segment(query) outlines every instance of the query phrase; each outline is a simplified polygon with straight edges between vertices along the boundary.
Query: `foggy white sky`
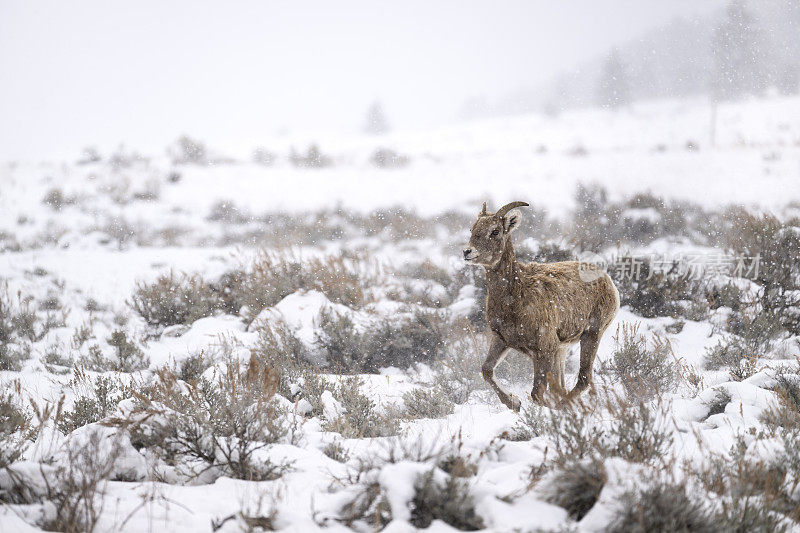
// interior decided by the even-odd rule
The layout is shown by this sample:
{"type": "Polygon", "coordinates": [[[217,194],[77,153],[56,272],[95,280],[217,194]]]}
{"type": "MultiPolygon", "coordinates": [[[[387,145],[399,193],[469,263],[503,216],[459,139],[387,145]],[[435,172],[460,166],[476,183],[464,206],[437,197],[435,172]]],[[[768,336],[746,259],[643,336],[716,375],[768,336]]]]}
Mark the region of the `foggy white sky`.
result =
{"type": "Polygon", "coordinates": [[[184,131],[217,146],[253,146],[259,139],[279,131],[358,130],[363,124],[365,110],[371,101],[380,99],[394,128],[423,128],[451,120],[467,98],[483,95],[491,100],[544,81],[678,15],[692,16],[718,9],[722,0],[623,0],[383,1],[232,1],[204,2],[193,0],[110,2],[106,0],[64,1],[0,0],[0,159],[76,158],[81,147],[92,144],[106,151],[122,143],[145,152],[158,151],[184,131]]]}

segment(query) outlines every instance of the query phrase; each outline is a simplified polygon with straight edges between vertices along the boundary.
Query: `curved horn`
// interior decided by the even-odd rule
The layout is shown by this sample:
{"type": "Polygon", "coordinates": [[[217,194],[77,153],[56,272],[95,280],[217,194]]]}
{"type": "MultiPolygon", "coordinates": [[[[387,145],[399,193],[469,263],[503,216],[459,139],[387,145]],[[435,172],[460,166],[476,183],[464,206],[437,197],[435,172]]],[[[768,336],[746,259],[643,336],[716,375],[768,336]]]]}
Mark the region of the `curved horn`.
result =
{"type": "Polygon", "coordinates": [[[481,211],[480,215],[486,215],[487,213],[487,206],[486,202],[484,202],[482,207],[482,211],[481,211]]]}
{"type": "Polygon", "coordinates": [[[529,204],[525,202],[520,201],[516,201],[508,204],[499,209],[494,216],[503,217],[511,210],[517,207],[522,207],[529,206],[529,204]]]}

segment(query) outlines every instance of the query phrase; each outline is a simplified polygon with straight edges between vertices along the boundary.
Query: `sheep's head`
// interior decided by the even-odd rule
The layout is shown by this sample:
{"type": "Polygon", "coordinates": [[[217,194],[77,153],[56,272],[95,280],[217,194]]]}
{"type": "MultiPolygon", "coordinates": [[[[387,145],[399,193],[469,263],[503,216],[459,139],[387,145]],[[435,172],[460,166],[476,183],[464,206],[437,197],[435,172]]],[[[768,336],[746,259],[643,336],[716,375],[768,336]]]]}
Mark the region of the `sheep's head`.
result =
{"type": "Polygon", "coordinates": [[[488,267],[495,266],[500,259],[507,240],[512,232],[517,228],[521,219],[521,214],[517,207],[529,206],[524,202],[513,202],[501,208],[495,213],[487,213],[485,202],[481,211],[471,229],[471,235],[468,248],[463,250],[463,256],[466,261],[488,267]]]}

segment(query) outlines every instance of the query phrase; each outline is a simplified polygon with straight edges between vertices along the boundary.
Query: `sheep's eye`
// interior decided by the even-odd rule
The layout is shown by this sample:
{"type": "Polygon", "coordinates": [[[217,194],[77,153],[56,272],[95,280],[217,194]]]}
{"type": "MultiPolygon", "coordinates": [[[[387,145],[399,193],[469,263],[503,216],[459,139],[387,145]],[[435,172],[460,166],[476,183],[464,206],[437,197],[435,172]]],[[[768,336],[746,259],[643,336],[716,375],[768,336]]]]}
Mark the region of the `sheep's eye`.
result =
{"type": "Polygon", "coordinates": [[[495,237],[499,235],[499,229],[494,229],[491,233],[490,235],[493,237],[495,237]]]}

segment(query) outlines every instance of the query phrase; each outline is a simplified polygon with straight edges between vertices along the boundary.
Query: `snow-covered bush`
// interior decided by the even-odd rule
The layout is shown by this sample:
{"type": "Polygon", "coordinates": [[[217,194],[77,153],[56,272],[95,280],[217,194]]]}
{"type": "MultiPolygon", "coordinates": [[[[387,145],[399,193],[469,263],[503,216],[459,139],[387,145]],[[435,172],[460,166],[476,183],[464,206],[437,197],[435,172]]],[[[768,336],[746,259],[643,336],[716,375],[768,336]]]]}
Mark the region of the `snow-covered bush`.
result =
{"type": "Polygon", "coordinates": [[[20,369],[22,361],[30,357],[30,341],[39,341],[46,331],[38,326],[39,320],[31,305],[29,300],[18,299],[17,306],[11,301],[6,284],[0,284],[0,370],[9,371],[16,371],[20,369]]]}
{"type": "Polygon", "coordinates": [[[705,234],[709,217],[699,206],[679,201],[668,202],[649,193],[639,193],[617,202],[609,200],[607,190],[598,184],[586,185],[581,184],[576,188],[575,198],[577,207],[568,223],[570,239],[576,243],[579,249],[597,252],[621,242],[639,245],[646,245],[661,237],[674,236],[695,236],[705,234]]]}
{"type": "Polygon", "coordinates": [[[432,312],[418,311],[411,316],[383,318],[373,323],[363,332],[359,332],[350,317],[324,311],[320,315],[319,327],[315,334],[315,345],[325,357],[331,369],[338,373],[373,373],[390,366],[405,369],[416,363],[430,363],[438,359],[444,348],[447,323],[437,314],[432,312]]]}
{"type": "Polygon", "coordinates": [[[0,371],[18,371],[21,367],[21,362],[23,359],[23,352],[20,351],[11,346],[7,343],[0,341],[0,371]]]}
{"type": "Polygon", "coordinates": [[[638,332],[638,324],[634,325],[624,323],[618,328],[614,338],[615,348],[612,357],[601,365],[600,372],[610,375],[614,382],[621,383],[629,397],[641,396],[648,398],[674,390],[677,384],[678,375],[675,368],[675,361],[668,339],[655,335],[649,346],[646,337],[638,332]]]}
{"type": "Polygon", "coordinates": [[[254,163],[265,166],[271,166],[276,162],[277,158],[276,154],[263,147],[258,147],[253,150],[251,159],[254,163]]]}
{"type": "Polygon", "coordinates": [[[436,519],[441,520],[453,527],[462,530],[475,530],[484,528],[482,520],[475,511],[469,478],[475,475],[477,468],[472,459],[464,455],[460,442],[454,440],[445,445],[427,443],[415,438],[411,440],[393,439],[379,452],[357,457],[349,462],[347,475],[334,477],[334,484],[341,486],[348,493],[339,511],[339,520],[352,527],[366,526],[373,530],[381,530],[400,513],[417,528],[426,528],[436,519]],[[413,479],[413,490],[399,486],[394,479],[413,479]]]}
{"type": "Polygon", "coordinates": [[[359,373],[364,371],[365,363],[368,357],[366,350],[364,335],[357,332],[355,325],[350,317],[346,315],[340,315],[327,309],[323,309],[320,314],[314,341],[315,347],[324,354],[330,370],[336,373],[359,373]]]}
{"type": "Polygon", "coordinates": [[[19,295],[15,304],[9,294],[7,284],[3,282],[0,286],[0,346],[9,344],[17,339],[22,338],[32,341],[38,341],[45,333],[37,327],[39,319],[32,305],[32,298],[23,298],[19,295]]]}
{"type": "MultiPolygon", "coordinates": [[[[729,453],[713,455],[704,469],[692,472],[696,480],[717,497],[719,504],[715,509],[715,519],[718,525],[718,531],[745,531],[784,532],[793,530],[785,518],[796,520],[800,517],[800,504],[796,497],[798,466],[790,459],[797,456],[797,450],[791,450],[791,443],[783,452],[764,459],[748,454],[741,435],[736,440],[729,453]]],[[[756,444],[764,442],[765,435],[756,435],[756,444]]],[[[796,434],[791,442],[797,442],[796,434]]]]}
{"type": "Polygon", "coordinates": [[[546,426],[542,407],[534,404],[527,408],[522,409],[519,415],[519,419],[510,433],[504,436],[509,440],[516,441],[526,441],[545,434],[546,426]]]}
{"type": "Polygon", "coordinates": [[[199,380],[203,372],[213,364],[213,358],[203,350],[190,355],[181,361],[178,367],[177,378],[188,383],[193,383],[199,380]]]}
{"type": "Polygon", "coordinates": [[[454,403],[438,388],[434,387],[429,389],[415,388],[403,394],[403,416],[410,419],[431,418],[442,418],[454,412],[454,403]]]}
{"type": "Polygon", "coordinates": [[[172,272],[160,276],[152,283],[139,282],[130,301],[131,307],[144,319],[146,323],[154,328],[160,329],[177,324],[189,324],[200,318],[209,316],[222,307],[222,301],[217,292],[199,275],[179,275],[172,272]]]}
{"type": "Polygon", "coordinates": [[[399,298],[392,298],[409,303],[440,308],[451,304],[462,287],[466,284],[465,276],[453,276],[445,269],[428,260],[418,263],[411,263],[398,270],[397,275],[407,279],[404,283],[404,294],[399,298]]]}
{"type": "Polygon", "coordinates": [[[438,360],[444,351],[447,332],[447,322],[438,314],[433,312],[417,311],[413,315],[399,320],[395,317],[382,320],[377,326],[367,331],[365,340],[366,356],[364,371],[376,372],[382,368],[392,366],[403,369],[415,363],[431,363],[438,360]]]}
{"type": "Polygon", "coordinates": [[[360,389],[364,386],[363,380],[355,375],[341,379],[335,386],[329,386],[327,390],[332,389],[333,399],[341,406],[341,411],[334,419],[333,415],[323,423],[324,430],[339,433],[345,438],[368,438],[392,436],[397,434],[399,430],[399,424],[397,418],[379,413],[374,401],[360,389]]]}
{"type": "Polygon", "coordinates": [[[606,481],[606,472],[602,460],[593,457],[579,460],[570,460],[556,466],[554,470],[548,473],[536,486],[537,493],[542,494],[544,500],[565,509],[574,520],[581,520],[595,504],[606,481]]]}
{"type": "Polygon", "coordinates": [[[174,164],[188,164],[205,165],[209,163],[208,158],[208,152],[205,145],[198,140],[185,135],[183,135],[171,146],[167,150],[168,154],[171,158],[174,164]]]}
{"type": "Polygon", "coordinates": [[[296,167],[305,168],[323,168],[333,165],[333,159],[329,156],[323,153],[316,144],[311,144],[305,153],[301,153],[292,148],[289,157],[290,162],[296,167]]]}
{"type": "Polygon", "coordinates": [[[771,214],[755,215],[743,209],[733,209],[724,215],[729,219],[726,235],[726,244],[731,251],[739,256],[751,258],[760,257],[759,268],[754,280],[760,285],[759,300],[762,312],[773,317],[781,323],[783,327],[794,334],[800,334],[800,263],[796,260],[800,254],[800,220],[795,219],[784,223],[771,214]]]}
{"type": "MultiPolygon", "coordinates": [[[[19,405],[17,399],[19,394],[15,394],[11,386],[3,385],[4,390],[0,393],[0,470],[1,470],[20,458],[22,454],[30,444],[28,440],[32,435],[31,418],[19,405]]],[[[0,490],[0,502],[4,499],[0,490]]]]}
{"type": "Polygon", "coordinates": [[[464,531],[476,531],[484,528],[484,522],[475,511],[473,499],[469,489],[469,483],[462,478],[450,475],[446,476],[442,482],[434,469],[418,476],[414,485],[414,495],[411,505],[411,515],[410,522],[413,526],[423,529],[429,527],[434,520],[440,520],[456,529],[464,531]]]}
{"type": "Polygon", "coordinates": [[[639,490],[629,490],[619,500],[616,515],[606,531],[610,533],[649,533],[655,531],[689,531],[701,533],[715,533],[727,529],[721,528],[715,514],[703,500],[689,495],[686,486],[681,483],[654,482],[639,490]]]}
{"type": "Polygon", "coordinates": [[[321,291],[332,302],[346,305],[353,308],[359,308],[370,299],[364,288],[373,285],[375,278],[374,268],[366,262],[348,259],[341,255],[333,255],[302,260],[289,254],[277,254],[262,249],[246,272],[228,281],[229,305],[238,309],[245,308],[245,318],[254,319],[261,310],[276,304],[285,297],[301,289],[321,291]]]}
{"type": "Polygon", "coordinates": [[[74,197],[67,196],[61,188],[53,188],[48,191],[42,199],[42,203],[55,211],[61,211],[66,206],[74,204],[76,200],[74,197]]]}
{"type": "Polygon", "coordinates": [[[461,335],[451,335],[448,339],[441,355],[433,363],[434,373],[434,386],[445,394],[454,404],[462,404],[467,401],[473,392],[488,389],[488,385],[476,369],[480,369],[488,349],[488,344],[485,336],[472,332],[468,335],[464,335],[463,331],[471,331],[465,325],[456,323],[452,331],[460,331],[461,335]]]}
{"type": "Polygon", "coordinates": [[[78,369],[70,383],[71,387],[80,391],[71,409],[62,412],[57,422],[58,429],[64,434],[68,434],[77,429],[91,423],[97,422],[109,416],[115,412],[118,403],[122,400],[122,396],[120,384],[108,377],[100,376],[93,379],[82,371],[78,369]]]}
{"type": "Polygon", "coordinates": [[[278,392],[288,398],[293,398],[295,394],[293,387],[297,386],[304,376],[309,376],[312,380],[315,376],[312,366],[308,361],[308,351],[305,345],[285,323],[280,322],[260,323],[257,328],[258,338],[255,345],[251,350],[251,355],[257,359],[264,365],[271,368],[277,373],[278,381],[278,392]]]}
{"type": "Polygon", "coordinates": [[[221,200],[213,204],[206,220],[228,224],[245,224],[253,218],[236,205],[234,201],[230,200],[221,200]]]}
{"type": "Polygon", "coordinates": [[[707,349],[705,355],[705,368],[711,370],[726,368],[730,371],[731,378],[740,381],[753,375],[758,369],[758,359],[764,355],[763,349],[759,344],[735,335],[727,335],[715,345],[707,349]]]}
{"type": "Polygon", "coordinates": [[[573,250],[563,246],[557,242],[548,241],[539,244],[535,250],[531,250],[524,246],[519,246],[516,251],[518,260],[525,262],[547,263],[576,260],[576,256],[573,250]]]}
{"type": "Polygon", "coordinates": [[[730,393],[727,389],[721,387],[716,389],[714,397],[706,403],[708,410],[706,417],[709,417],[718,414],[724,413],[727,406],[731,401],[732,397],[730,393]]]}
{"type": "MultiPolygon", "coordinates": [[[[97,344],[93,344],[89,348],[88,353],[83,355],[79,360],[79,364],[89,370],[98,371],[134,372],[148,367],[150,362],[149,358],[135,341],[129,338],[126,332],[121,329],[115,329],[106,340],[107,344],[114,349],[114,356],[110,358],[105,356],[97,344]]],[[[58,364],[56,361],[50,364],[58,364]]]]}
{"type": "Polygon", "coordinates": [[[408,165],[410,161],[410,157],[398,153],[394,150],[386,148],[379,148],[374,151],[369,160],[375,166],[382,169],[391,168],[400,168],[408,165]]]}
{"type": "Polygon", "coordinates": [[[792,374],[780,374],[776,376],[776,382],[773,389],[778,397],[778,402],[762,414],[763,421],[773,427],[778,427],[784,430],[795,431],[800,432],[800,372],[792,374]]]}
{"type": "Polygon", "coordinates": [[[287,441],[292,435],[292,424],[274,396],[278,385],[277,373],[253,357],[247,365],[235,360],[228,360],[212,379],[202,379],[196,383],[181,383],[171,371],[161,370],[150,390],[145,393],[134,392],[140,405],[126,420],[118,420],[118,424],[130,427],[134,446],[145,447],[177,465],[187,468],[195,461],[205,466],[197,470],[191,467],[190,477],[211,469],[214,474],[249,480],[276,479],[290,467],[285,464],[275,464],[259,455],[260,451],[277,442],[287,441]]]}
{"type": "Polygon", "coordinates": [[[41,527],[49,531],[61,531],[67,533],[80,533],[93,530],[102,511],[107,480],[113,477],[117,466],[117,460],[124,453],[119,441],[104,439],[100,432],[92,432],[78,442],[65,446],[63,456],[59,458],[52,473],[48,477],[42,476],[46,481],[46,494],[44,498],[50,505],[46,506],[41,527]]]}
{"type": "Polygon", "coordinates": [[[655,270],[647,257],[634,257],[630,255],[622,255],[610,264],[609,274],[612,278],[619,292],[621,306],[628,306],[639,315],[646,318],[665,316],[676,317],[684,316],[692,320],[702,319],[706,312],[706,304],[697,282],[693,281],[687,273],[682,273],[678,263],[674,262],[669,271],[655,270]],[[689,307],[685,306],[683,302],[690,302],[689,307]]]}
{"type": "Polygon", "coordinates": [[[580,400],[571,402],[568,407],[561,409],[548,409],[543,417],[542,432],[553,444],[553,463],[558,464],[585,458],[621,457],[627,461],[637,463],[662,462],[667,459],[667,453],[673,441],[672,433],[665,421],[666,417],[661,404],[651,405],[641,397],[627,399],[612,393],[590,405],[580,400]],[[614,420],[613,424],[603,423],[608,419],[614,420]]]}

